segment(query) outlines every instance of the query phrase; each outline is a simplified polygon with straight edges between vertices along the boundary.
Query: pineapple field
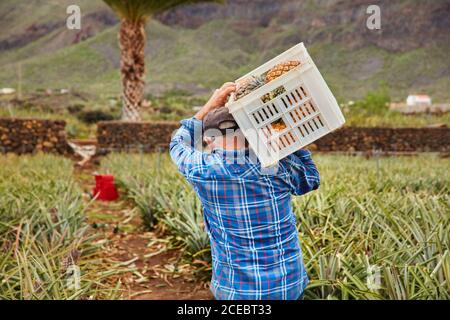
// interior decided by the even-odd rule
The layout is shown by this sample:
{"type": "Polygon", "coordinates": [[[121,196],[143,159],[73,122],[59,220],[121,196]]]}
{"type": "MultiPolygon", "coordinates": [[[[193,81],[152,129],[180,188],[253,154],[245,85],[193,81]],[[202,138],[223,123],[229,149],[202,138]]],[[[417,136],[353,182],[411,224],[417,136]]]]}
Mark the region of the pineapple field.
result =
{"type": "MultiPolygon", "coordinates": [[[[88,170],[73,169],[72,160],[52,155],[18,156],[2,156],[0,174],[0,299],[212,299],[207,287],[211,271],[209,241],[204,229],[201,204],[192,190],[173,166],[167,154],[111,154],[101,160],[101,164],[88,170]],[[118,202],[104,203],[92,200],[88,193],[93,187],[93,171],[115,174],[121,197],[118,202]]],[[[314,158],[321,174],[322,182],[320,190],[294,200],[300,240],[306,266],[311,281],[305,293],[305,299],[450,299],[449,217],[450,207],[450,160],[431,155],[412,157],[384,158],[367,158],[317,154],[314,158]]]]}
{"type": "MultiPolygon", "coordinates": [[[[294,204],[300,239],[308,274],[312,280],[305,293],[305,299],[450,299],[449,215],[450,211],[449,183],[450,161],[432,156],[423,156],[412,158],[384,158],[366,159],[359,157],[320,155],[315,157],[322,179],[320,191],[294,199],[294,204]],[[375,270],[376,286],[370,283],[371,270],[375,270]]],[[[166,155],[145,156],[139,155],[135,156],[116,154],[105,159],[102,164],[103,170],[116,173],[126,196],[139,207],[144,219],[152,226],[156,220],[163,226],[172,242],[182,248],[186,260],[200,265],[197,271],[209,272],[209,242],[203,229],[201,206],[193,191],[178,173],[166,155]]]]}
{"type": "Polygon", "coordinates": [[[65,158],[48,155],[29,156],[1,156],[0,186],[0,299],[86,299],[115,298],[115,292],[102,283],[108,272],[101,265],[101,260],[95,258],[95,254],[99,247],[96,241],[96,236],[89,229],[85,215],[88,204],[84,201],[81,190],[72,177],[72,162],[65,158]],[[79,277],[74,276],[79,272],[79,277]]]}
{"type": "Polygon", "coordinates": [[[0,38],[0,272],[0,300],[180,300],[184,300],[259,299],[338,300],[450,300],[450,124],[449,101],[450,73],[448,19],[450,12],[448,1],[412,0],[386,1],[333,1],[151,0],[47,1],[3,0],[0,6],[2,34],[0,38]],[[219,158],[226,169],[215,171],[209,155],[251,152],[258,157],[259,165],[246,158],[245,167],[219,158]],[[280,168],[275,179],[264,171],[289,156],[280,168]],[[205,144],[203,157],[191,153],[193,146],[205,144]],[[225,137],[206,134],[208,128],[219,130],[225,137]],[[203,137],[197,142],[197,126],[203,128],[203,137]],[[315,167],[303,147],[313,152],[315,167]],[[174,135],[181,119],[183,130],[174,135]],[[227,134],[238,128],[237,136],[227,134]],[[335,131],[327,140],[318,140],[335,131]]]}

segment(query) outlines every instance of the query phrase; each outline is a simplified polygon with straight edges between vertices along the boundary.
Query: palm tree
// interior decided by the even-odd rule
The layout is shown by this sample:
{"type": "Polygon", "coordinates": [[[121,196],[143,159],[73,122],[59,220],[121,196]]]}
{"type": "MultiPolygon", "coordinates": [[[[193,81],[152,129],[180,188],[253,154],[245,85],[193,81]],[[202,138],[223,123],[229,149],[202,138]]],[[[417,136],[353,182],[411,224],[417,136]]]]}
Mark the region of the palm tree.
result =
{"type": "Polygon", "coordinates": [[[119,44],[121,52],[121,74],[123,90],[122,95],[123,105],[122,120],[136,121],[140,120],[140,108],[143,98],[145,82],[145,49],[146,41],[145,24],[148,19],[157,14],[182,4],[205,2],[224,2],[220,0],[103,0],[120,18],[119,44]]]}

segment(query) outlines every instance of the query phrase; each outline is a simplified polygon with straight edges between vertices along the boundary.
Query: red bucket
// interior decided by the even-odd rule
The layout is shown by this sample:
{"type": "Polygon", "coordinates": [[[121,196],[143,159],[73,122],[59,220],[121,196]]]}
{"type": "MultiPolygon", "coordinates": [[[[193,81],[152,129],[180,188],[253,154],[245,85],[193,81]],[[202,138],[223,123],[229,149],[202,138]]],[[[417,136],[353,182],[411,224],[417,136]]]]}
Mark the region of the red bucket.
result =
{"type": "Polygon", "coordinates": [[[118,199],[119,195],[116,187],[114,181],[114,175],[95,175],[96,184],[93,190],[93,195],[96,200],[109,201],[113,201],[118,199]]]}

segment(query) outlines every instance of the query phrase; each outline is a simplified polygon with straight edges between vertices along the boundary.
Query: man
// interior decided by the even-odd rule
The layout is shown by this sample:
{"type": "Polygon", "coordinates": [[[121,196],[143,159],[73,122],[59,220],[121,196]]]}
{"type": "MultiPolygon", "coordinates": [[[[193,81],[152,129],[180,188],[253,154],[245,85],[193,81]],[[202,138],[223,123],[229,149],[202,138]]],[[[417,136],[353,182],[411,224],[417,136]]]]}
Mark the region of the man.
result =
{"type": "Polygon", "coordinates": [[[180,171],[194,188],[203,205],[205,224],[211,242],[212,264],[213,274],[211,282],[211,290],[216,299],[288,299],[292,300],[301,298],[308,281],[303,262],[296,226],[296,220],[292,207],[292,195],[302,195],[319,187],[319,174],[313,162],[309,151],[301,150],[280,161],[277,166],[268,170],[262,168],[258,160],[252,155],[240,133],[233,118],[224,106],[229,95],[236,90],[235,84],[226,82],[194,117],[181,122],[181,127],[174,136],[170,145],[171,156],[180,171]],[[208,146],[210,153],[200,151],[196,148],[203,140],[208,146]],[[217,134],[213,137],[203,136],[202,131],[215,131],[224,135],[217,134]]]}

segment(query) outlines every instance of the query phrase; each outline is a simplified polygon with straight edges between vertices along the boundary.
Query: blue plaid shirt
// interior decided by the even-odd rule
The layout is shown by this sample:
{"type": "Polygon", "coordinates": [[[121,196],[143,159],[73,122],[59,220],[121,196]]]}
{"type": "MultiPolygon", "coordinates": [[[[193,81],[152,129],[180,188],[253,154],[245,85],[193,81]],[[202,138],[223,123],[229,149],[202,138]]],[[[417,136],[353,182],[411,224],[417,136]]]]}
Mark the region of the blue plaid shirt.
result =
{"type": "Polygon", "coordinates": [[[247,151],[242,150],[236,151],[214,150],[210,153],[203,153],[195,147],[201,139],[202,122],[194,118],[181,121],[182,126],[173,137],[170,146],[170,154],[180,171],[194,188],[203,205],[206,230],[210,238],[211,244],[213,275],[211,281],[211,290],[216,299],[269,299],[274,300],[299,299],[309,281],[304,267],[295,218],[292,207],[292,195],[302,195],[319,187],[319,174],[313,162],[309,151],[301,150],[280,161],[277,167],[269,169],[263,169],[258,161],[247,151]]]}

